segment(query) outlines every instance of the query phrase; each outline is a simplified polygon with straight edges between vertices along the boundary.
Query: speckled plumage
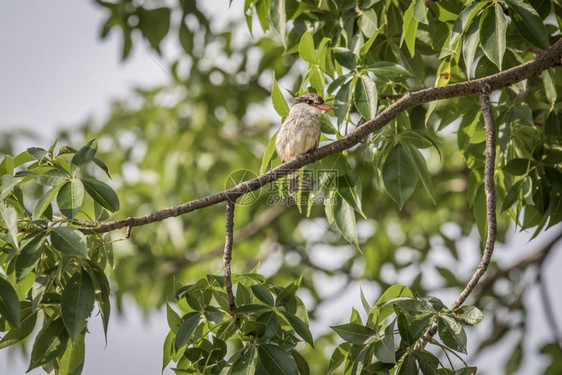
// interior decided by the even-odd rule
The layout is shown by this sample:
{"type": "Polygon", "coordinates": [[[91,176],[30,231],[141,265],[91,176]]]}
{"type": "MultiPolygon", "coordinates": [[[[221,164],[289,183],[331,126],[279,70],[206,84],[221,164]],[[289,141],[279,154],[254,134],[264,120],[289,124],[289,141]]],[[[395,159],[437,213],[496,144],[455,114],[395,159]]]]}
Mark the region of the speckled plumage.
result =
{"type": "MultiPolygon", "coordinates": [[[[316,107],[324,104],[323,98],[315,94],[306,94],[295,99],[287,117],[281,126],[276,139],[276,149],[283,162],[291,161],[297,156],[305,153],[318,147],[321,134],[321,128],[320,115],[322,110],[316,107]]],[[[290,174],[290,180],[289,191],[294,193],[298,188],[296,179],[300,172],[296,171],[290,174]]]]}

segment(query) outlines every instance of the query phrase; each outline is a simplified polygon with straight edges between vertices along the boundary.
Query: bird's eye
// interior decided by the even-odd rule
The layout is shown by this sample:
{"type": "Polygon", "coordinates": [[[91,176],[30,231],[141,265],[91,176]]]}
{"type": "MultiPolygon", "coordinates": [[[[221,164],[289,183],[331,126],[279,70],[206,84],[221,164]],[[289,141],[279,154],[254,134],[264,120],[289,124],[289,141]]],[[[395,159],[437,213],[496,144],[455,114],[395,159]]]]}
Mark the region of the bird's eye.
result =
{"type": "Polygon", "coordinates": [[[306,99],[306,104],[311,105],[313,104],[313,101],[309,99],[307,101],[306,99]]]}

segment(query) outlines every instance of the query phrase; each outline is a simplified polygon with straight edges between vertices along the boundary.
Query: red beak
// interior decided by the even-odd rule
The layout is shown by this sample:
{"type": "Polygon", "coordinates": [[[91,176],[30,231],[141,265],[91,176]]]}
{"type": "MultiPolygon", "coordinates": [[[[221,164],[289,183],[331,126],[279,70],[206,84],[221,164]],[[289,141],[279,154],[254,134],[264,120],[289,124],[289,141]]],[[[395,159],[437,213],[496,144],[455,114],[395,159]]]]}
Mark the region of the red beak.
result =
{"type": "Polygon", "coordinates": [[[317,107],[317,108],[321,110],[331,110],[336,108],[338,108],[330,105],[324,104],[320,104],[315,106],[317,107]]]}

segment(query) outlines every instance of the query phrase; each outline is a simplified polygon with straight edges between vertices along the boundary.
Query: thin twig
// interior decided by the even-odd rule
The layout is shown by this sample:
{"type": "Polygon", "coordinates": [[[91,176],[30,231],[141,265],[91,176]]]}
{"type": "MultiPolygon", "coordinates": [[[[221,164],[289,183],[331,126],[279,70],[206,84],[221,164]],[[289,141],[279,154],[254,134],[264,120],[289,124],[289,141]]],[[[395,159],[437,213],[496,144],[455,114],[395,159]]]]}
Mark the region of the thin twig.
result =
{"type": "Polygon", "coordinates": [[[544,70],[552,67],[561,65],[562,51],[562,38],[541,55],[533,60],[502,72],[481,79],[425,89],[408,93],[388,107],[373,119],[358,127],[353,131],[340,139],[306,154],[301,155],[293,160],[283,164],[257,177],[239,184],[229,189],[188,202],[145,215],[121,220],[100,222],[95,228],[81,228],[84,234],[103,233],[130,226],[141,226],[184,214],[236,198],[260,188],[271,182],[280,179],[293,171],[331,155],[347,150],[360,143],[369,134],[380,129],[386,125],[400,114],[418,105],[438,100],[478,94],[482,86],[487,85],[491,91],[499,89],[538,75],[544,70]]]}
{"type": "Polygon", "coordinates": [[[480,95],[480,106],[482,111],[486,133],[485,150],[484,187],[486,199],[487,233],[485,246],[482,258],[473,275],[459,296],[450,307],[451,311],[462,305],[468,297],[486,271],[491,260],[495,245],[497,232],[496,211],[496,200],[494,176],[495,172],[496,144],[496,134],[494,121],[489,99],[489,88],[484,86],[480,95]]]}
{"type": "MultiPolygon", "coordinates": [[[[496,134],[494,121],[489,99],[490,87],[487,85],[483,85],[480,94],[480,105],[483,116],[486,136],[485,145],[484,187],[486,199],[487,233],[485,246],[481,260],[472,276],[461,293],[448,309],[452,311],[461,306],[466,300],[488,268],[494,250],[497,232],[496,211],[496,199],[494,178],[495,172],[496,144],[496,134]]],[[[428,332],[428,337],[433,337],[437,332],[437,327],[435,324],[428,332]]],[[[427,338],[422,345],[423,348],[427,343],[427,338]]]]}
{"type": "Polygon", "coordinates": [[[229,308],[231,315],[236,308],[234,299],[234,295],[232,290],[231,269],[231,263],[232,255],[234,218],[235,200],[228,200],[226,207],[226,222],[225,226],[226,230],[226,236],[224,249],[223,262],[224,275],[226,283],[226,291],[228,296],[229,308]]]}
{"type": "Polygon", "coordinates": [[[125,240],[131,239],[130,238],[132,230],[132,226],[128,226],[126,232],[125,236],[125,240]]]}

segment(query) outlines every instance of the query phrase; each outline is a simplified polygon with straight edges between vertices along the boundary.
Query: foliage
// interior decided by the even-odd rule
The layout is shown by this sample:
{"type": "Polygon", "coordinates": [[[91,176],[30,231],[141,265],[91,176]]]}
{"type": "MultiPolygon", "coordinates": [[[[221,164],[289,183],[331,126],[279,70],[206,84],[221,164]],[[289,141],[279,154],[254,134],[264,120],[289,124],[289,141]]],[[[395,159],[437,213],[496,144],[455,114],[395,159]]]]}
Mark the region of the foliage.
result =
{"type": "MultiPolygon", "coordinates": [[[[175,84],[134,92],[134,100],[114,103],[111,115],[101,126],[85,122],[78,133],[61,133],[59,143],[85,142],[81,149],[54,145],[47,150],[32,147],[14,156],[8,137],[2,143],[6,155],[0,164],[0,307],[1,349],[28,340],[32,342],[30,366],[61,374],[81,373],[88,322],[98,309],[105,331],[110,317],[110,292],[121,310],[123,295],[130,294],[146,310],[166,305],[170,332],[164,344],[164,367],[173,360],[178,373],[325,373],[419,373],[472,373],[472,367],[438,359],[437,351],[466,353],[467,338],[463,326],[477,324],[482,318],[479,308],[466,306],[450,312],[433,294],[424,269],[435,269],[442,287],[462,288],[467,275],[452,271],[463,262],[457,248],[476,227],[483,240],[487,225],[483,184],[484,132],[476,97],[446,99],[407,111],[355,148],[307,166],[322,182],[310,193],[297,197],[298,209],[271,206],[282,187],[266,188],[236,207],[236,232],[233,264],[237,309],[230,315],[222,276],[216,276],[224,237],[223,208],[213,207],[132,231],[129,241],[119,241],[124,234],[91,234],[84,222],[105,220],[118,210],[118,218],[141,215],[214,193],[280,163],[273,150],[271,118],[262,109],[269,94],[275,111],[282,117],[288,114],[287,96],[316,91],[337,106],[332,120],[323,117],[323,142],[341,138],[392,105],[397,97],[418,89],[467,81],[493,74],[530,60],[557,40],[562,17],[560,1],[430,1],[380,0],[344,1],[246,0],[239,16],[222,28],[214,24],[212,15],[195,0],[171,2],[121,0],[114,2],[96,1],[108,14],[101,37],[117,29],[123,37],[122,57],[127,59],[136,40],[145,40],[152,49],[166,57],[163,40],[175,41],[184,53],[168,65],[175,84]],[[349,322],[332,326],[333,332],[313,339],[308,325],[328,298],[318,279],[340,277],[379,285],[385,291],[372,307],[363,297],[366,319],[354,309],[349,322]],[[325,248],[344,259],[336,266],[317,261],[325,248]],[[254,269],[260,260],[270,261],[266,279],[254,269]],[[444,250],[448,265],[433,262],[431,254],[444,250]],[[440,342],[426,337],[435,322],[440,342]],[[410,289],[395,285],[405,273],[410,289]],[[308,296],[306,308],[297,293],[308,296]],[[326,171],[336,171],[334,181],[326,171]]],[[[511,224],[538,234],[562,221],[562,158],[559,91],[562,84],[561,69],[548,69],[535,77],[494,93],[494,112],[498,133],[496,184],[499,217],[498,240],[503,241],[511,224]]],[[[512,330],[525,334],[526,312],[522,297],[532,277],[521,277],[492,264],[492,282],[507,281],[502,289],[488,285],[473,297],[493,327],[476,351],[498,343],[512,330]]],[[[508,370],[516,370],[523,347],[516,346],[508,370]]],[[[554,343],[543,350],[548,354],[561,349],[554,343]]],[[[537,272],[527,262],[520,271],[537,272]]],[[[560,365],[553,353],[551,369],[560,365]]]]}

